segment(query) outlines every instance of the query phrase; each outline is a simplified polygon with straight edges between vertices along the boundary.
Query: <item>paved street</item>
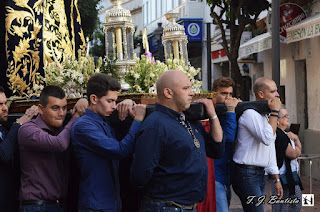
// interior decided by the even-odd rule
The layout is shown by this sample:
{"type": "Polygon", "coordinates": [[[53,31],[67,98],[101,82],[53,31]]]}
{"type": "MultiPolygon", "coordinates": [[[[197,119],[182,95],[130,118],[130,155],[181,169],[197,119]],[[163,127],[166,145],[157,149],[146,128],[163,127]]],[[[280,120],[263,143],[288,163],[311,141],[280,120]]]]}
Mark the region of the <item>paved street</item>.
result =
{"type": "MultiPolygon", "coordinates": [[[[315,205],[312,207],[302,207],[302,208],[301,212],[313,212],[320,211],[320,180],[313,179],[312,181],[312,185],[313,193],[315,197],[315,205]]],[[[242,212],[243,210],[241,204],[241,203],[237,195],[232,191],[232,198],[229,210],[231,212],[242,212]]],[[[309,178],[307,177],[301,177],[302,182],[304,187],[304,190],[301,192],[308,195],[310,190],[309,185],[309,178]]],[[[267,204],[265,204],[264,207],[265,212],[271,212],[272,210],[271,205],[267,204]]],[[[267,186],[266,191],[267,195],[267,199],[269,199],[268,197],[270,194],[270,188],[268,183],[266,183],[267,186]]]]}

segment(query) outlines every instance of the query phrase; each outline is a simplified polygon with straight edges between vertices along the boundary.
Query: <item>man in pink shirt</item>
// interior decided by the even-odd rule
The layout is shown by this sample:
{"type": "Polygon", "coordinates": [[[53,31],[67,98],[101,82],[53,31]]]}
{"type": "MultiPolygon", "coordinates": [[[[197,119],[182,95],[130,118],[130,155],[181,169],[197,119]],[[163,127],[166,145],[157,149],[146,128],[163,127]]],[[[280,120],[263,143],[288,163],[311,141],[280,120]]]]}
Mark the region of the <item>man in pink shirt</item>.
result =
{"type": "Polygon", "coordinates": [[[46,86],[41,93],[38,107],[39,115],[34,119],[20,127],[18,134],[18,141],[20,153],[21,173],[21,186],[20,191],[21,211],[38,211],[40,207],[42,211],[63,211],[60,201],[64,198],[66,193],[68,172],[67,171],[65,150],[68,148],[70,141],[70,134],[71,128],[76,119],[80,116],[80,111],[75,110],[71,111],[72,117],[66,126],[62,128],[67,112],[67,102],[64,91],[60,87],[54,86],[46,86]]]}

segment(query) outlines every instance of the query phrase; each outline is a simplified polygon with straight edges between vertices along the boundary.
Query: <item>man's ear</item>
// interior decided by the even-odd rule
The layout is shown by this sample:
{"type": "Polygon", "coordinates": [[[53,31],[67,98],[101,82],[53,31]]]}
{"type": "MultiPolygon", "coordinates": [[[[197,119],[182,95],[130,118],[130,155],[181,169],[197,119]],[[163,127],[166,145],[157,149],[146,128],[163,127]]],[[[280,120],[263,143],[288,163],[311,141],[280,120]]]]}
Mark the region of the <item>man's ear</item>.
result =
{"type": "Polygon", "coordinates": [[[173,91],[169,88],[164,88],[163,92],[165,97],[169,99],[172,99],[173,97],[173,91]]]}
{"type": "Polygon", "coordinates": [[[41,114],[42,116],[43,112],[43,108],[44,109],[43,105],[39,104],[38,105],[38,110],[39,114],[41,114]]]}
{"type": "Polygon", "coordinates": [[[98,98],[95,94],[91,94],[90,97],[90,103],[94,105],[97,104],[98,98]]]}
{"type": "Polygon", "coordinates": [[[262,99],[264,99],[264,92],[262,91],[258,91],[258,93],[257,93],[259,98],[262,99]]]}

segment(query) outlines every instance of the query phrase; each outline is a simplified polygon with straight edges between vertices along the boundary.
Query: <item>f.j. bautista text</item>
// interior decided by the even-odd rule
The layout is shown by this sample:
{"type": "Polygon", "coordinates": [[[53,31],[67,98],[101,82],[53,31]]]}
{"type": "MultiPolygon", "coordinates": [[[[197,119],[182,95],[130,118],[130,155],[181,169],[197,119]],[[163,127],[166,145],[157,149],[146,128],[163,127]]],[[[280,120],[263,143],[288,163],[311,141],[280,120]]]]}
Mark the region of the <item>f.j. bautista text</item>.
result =
{"type": "MultiPolygon", "coordinates": [[[[278,199],[278,197],[274,195],[275,196],[270,196],[270,197],[267,203],[272,205],[273,204],[297,204],[301,201],[297,198],[294,198],[288,197],[284,199],[278,199]]],[[[266,198],[266,196],[265,195],[261,196],[258,197],[253,195],[254,196],[249,196],[248,195],[246,204],[255,204],[257,207],[262,204],[265,204],[266,198]],[[254,199],[257,198],[257,200],[254,199]]]]}

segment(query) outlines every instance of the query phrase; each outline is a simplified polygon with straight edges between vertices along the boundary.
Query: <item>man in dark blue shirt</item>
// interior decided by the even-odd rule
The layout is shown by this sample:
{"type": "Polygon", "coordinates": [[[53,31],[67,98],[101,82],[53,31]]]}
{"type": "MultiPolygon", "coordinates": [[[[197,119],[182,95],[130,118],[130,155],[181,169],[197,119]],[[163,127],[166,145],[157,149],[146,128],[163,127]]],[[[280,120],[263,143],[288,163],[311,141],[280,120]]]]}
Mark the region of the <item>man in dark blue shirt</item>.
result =
{"type": "Polygon", "coordinates": [[[220,121],[222,127],[225,144],[225,153],[223,158],[214,160],[216,190],[216,194],[217,212],[224,212],[229,210],[229,208],[231,197],[231,191],[230,187],[231,183],[231,172],[233,165],[232,159],[234,150],[234,143],[237,127],[237,123],[236,119],[235,108],[241,100],[236,98],[232,98],[233,92],[234,81],[230,78],[226,77],[220,77],[214,81],[213,86],[213,90],[216,94],[214,98],[216,103],[223,103],[226,105],[227,109],[226,113],[218,117],[220,121]]]}
{"type": "Polygon", "coordinates": [[[130,100],[131,105],[128,109],[134,120],[130,128],[128,133],[121,141],[117,141],[113,130],[110,126],[106,118],[116,109],[117,94],[121,87],[119,83],[114,79],[104,74],[96,74],[89,79],[87,86],[87,92],[89,105],[84,116],[78,119],[74,125],[71,132],[71,136],[73,148],[78,164],[80,171],[79,200],[78,205],[79,211],[92,211],[115,212],[121,212],[121,206],[118,174],[119,164],[119,160],[131,154],[133,150],[135,136],[140,128],[141,122],[144,119],[146,106],[144,105],[135,104],[130,100]]]}
{"type": "Polygon", "coordinates": [[[8,133],[6,129],[1,125],[8,121],[8,112],[7,99],[3,89],[0,85],[0,207],[1,211],[6,212],[11,212],[15,210],[17,197],[15,193],[19,190],[17,186],[18,182],[17,176],[14,173],[12,160],[14,153],[17,148],[17,137],[18,131],[21,125],[26,122],[31,120],[33,116],[38,113],[37,106],[32,106],[31,108],[27,109],[25,114],[13,123],[8,133]]]}
{"type": "Polygon", "coordinates": [[[210,118],[210,134],[206,133],[202,124],[198,121],[190,122],[186,120],[183,112],[189,108],[192,101],[193,93],[190,81],[184,73],[178,70],[168,70],[162,74],[157,82],[157,86],[158,102],[155,107],[155,111],[150,115],[146,119],[142,124],[141,129],[137,136],[134,156],[131,168],[131,179],[135,186],[143,190],[143,198],[140,205],[140,211],[158,211],[161,207],[161,210],[186,210],[195,211],[196,203],[203,201],[206,193],[207,183],[207,167],[206,154],[210,157],[221,157],[223,153],[222,130],[213,105],[212,101],[208,99],[197,100],[198,103],[203,103],[210,118]]]}

